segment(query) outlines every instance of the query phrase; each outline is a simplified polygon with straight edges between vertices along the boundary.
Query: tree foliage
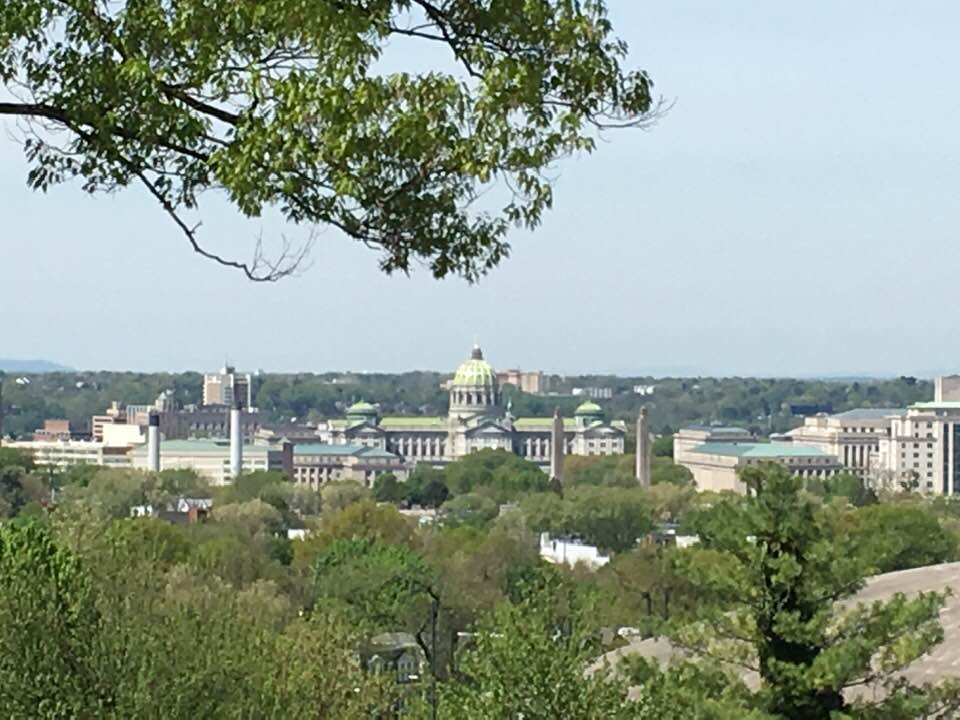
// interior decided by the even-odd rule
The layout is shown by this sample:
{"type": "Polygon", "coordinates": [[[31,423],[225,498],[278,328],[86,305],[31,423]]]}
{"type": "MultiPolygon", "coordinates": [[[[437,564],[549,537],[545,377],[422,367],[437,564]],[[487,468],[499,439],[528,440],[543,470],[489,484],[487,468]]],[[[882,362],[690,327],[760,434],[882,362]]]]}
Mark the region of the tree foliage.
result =
{"type": "Polygon", "coordinates": [[[702,549],[688,555],[684,571],[695,587],[713,595],[719,602],[701,609],[700,622],[682,627],[675,635],[677,641],[716,663],[756,669],[763,683],[759,694],[762,709],[787,720],[808,720],[836,717],[922,717],[934,707],[944,711],[957,708],[958,696],[925,687],[910,686],[896,674],[943,639],[943,630],[937,617],[945,596],[930,592],[908,599],[899,593],[888,601],[850,607],[836,604],[851,597],[863,586],[865,576],[873,570],[868,547],[875,537],[851,535],[840,527],[833,508],[820,506],[802,493],[802,482],[777,464],[745,467],[741,476],[752,492],[748,499],[719,502],[699,523],[702,549]],[[883,688],[877,697],[852,701],[845,691],[862,685],[883,688]],[[917,714],[904,713],[904,708],[914,708],[917,714]]]}
{"type": "Polygon", "coordinates": [[[471,0],[378,0],[367,3],[321,2],[308,6],[286,0],[195,0],[110,3],[8,0],[0,17],[0,80],[21,101],[0,103],[0,113],[25,118],[39,125],[26,141],[30,185],[43,190],[68,178],[80,178],[89,192],[111,191],[136,183],[147,189],[200,254],[244,271],[253,280],[274,280],[292,272],[301,256],[293,249],[270,261],[259,252],[251,263],[225,259],[200,246],[197,229],[185,216],[209,189],[221,189],[242,214],[255,217],[272,208],[292,223],[329,226],[380,252],[382,269],[406,271],[422,260],[437,278],[456,273],[473,280],[497,264],[509,252],[505,236],[511,226],[536,227],[554,199],[547,168],[562,155],[593,150],[596,128],[643,125],[657,114],[650,78],[644,72],[624,70],[627,46],[614,35],[603,1],[510,0],[493,4],[471,0]],[[406,63],[404,49],[415,43],[443,48],[456,69],[418,73],[391,67],[406,63]],[[499,180],[509,189],[497,213],[474,207],[479,194],[499,180]]]}

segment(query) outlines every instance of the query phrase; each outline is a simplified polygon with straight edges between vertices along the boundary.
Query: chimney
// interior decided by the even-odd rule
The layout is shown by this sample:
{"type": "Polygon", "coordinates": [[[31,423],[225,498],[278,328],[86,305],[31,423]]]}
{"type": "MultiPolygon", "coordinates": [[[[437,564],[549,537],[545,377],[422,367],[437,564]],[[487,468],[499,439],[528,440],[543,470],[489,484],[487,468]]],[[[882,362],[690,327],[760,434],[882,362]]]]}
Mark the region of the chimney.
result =
{"type": "Polygon", "coordinates": [[[564,471],[565,436],[563,419],[560,414],[559,408],[557,408],[554,414],[551,435],[551,458],[550,471],[551,479],[556,480],[562,487],[564,471]]]}
{"type": "Polygon", "coordinates": [[[152,472],[159,472],[161,468],[160,465],[160,441],[159,414],[150,411],[148,418],[147,441],[147,469],[152,472]]]}
{"type": "Polygon", "coordinates": [[[230,473],[231,479],[236,479],[242,473],[242,445],[243,441],[241,423],[241,415],[240,404],[236,399],[230,411],[230,473]]]}
{"type": "Polygon", "coordinates": [[[647,407],[643,406],[640,411],[637,423],[636,456],[636,479],[641,487],[648,488],[651,484],[651,456],[652,446],[650,440],[650,434],[647,407]]]}

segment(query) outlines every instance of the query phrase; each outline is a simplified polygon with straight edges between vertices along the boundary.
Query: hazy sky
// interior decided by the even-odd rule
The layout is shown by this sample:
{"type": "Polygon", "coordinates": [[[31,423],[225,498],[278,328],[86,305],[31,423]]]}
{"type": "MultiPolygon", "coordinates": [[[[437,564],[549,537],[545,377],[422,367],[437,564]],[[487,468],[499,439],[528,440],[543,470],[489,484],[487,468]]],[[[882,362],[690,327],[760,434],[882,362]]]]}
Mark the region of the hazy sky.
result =
{"type": "MultiPolygon", "coordinates": [[[[455,279],[437,283],[427,275],[381,277],[375,254],[328,231],[321,235],[308,273],[270,286],[255,285],[194,255],[161,211],[139,192],[89,198],[74,184],[43,194],[27,191],[21,149],[0,134],[0,303],[0,357],[41,357],[83,369],[213,369],[227,356],[240,367],[281,371],[452,369],[477,337],[494,365],[574,372],[746,374],[915,373],[960,366],[960,337],[955,323],[960,305],[960,77],[960,5],[954,1],[806,3],[610,0],[612,20],[631,48],[632,64],[647,69],[674,108],[654,130],[611,133],[594,155],[561,164],[553,211],[536,233],[514,232],[512,257],[477,287],[455,279]]],[[[243,223],[221,205],[204,215],[206,237],[246,258],[260,229],[266,237],[302,232],[275,222],[243,223]]]]}

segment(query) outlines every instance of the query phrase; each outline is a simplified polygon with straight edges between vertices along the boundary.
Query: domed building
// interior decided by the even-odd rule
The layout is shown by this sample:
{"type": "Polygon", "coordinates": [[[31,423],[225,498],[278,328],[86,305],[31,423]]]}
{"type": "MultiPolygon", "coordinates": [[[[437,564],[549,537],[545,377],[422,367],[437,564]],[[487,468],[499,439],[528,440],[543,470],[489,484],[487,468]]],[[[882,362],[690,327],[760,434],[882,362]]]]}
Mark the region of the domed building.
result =
{"type": "MultiPolygon", "coordinates": [[[[449,409],[446,417],[407,416],[381,417],[375,405],[361,401],[348,408],[344,418],[330,420],[317,427],[322,442],[377,448],[396,454],[409,464],[421,462],[437,465],[448,463],[480,449],[502,449],[510,451],[548,470],[551,464],[553,417],[513,417],[509,407],[503,409],[501,392],[493,366],[486,360],[480,347],[475,346],[469,358],[458,367],[447,385],[449,396],[449,409]]],[[[563,418],[564,455],[606,455],[623,453],[626,427],[622,421],[607,422],[602,406],[586,401],[577,408],[573,418],[563,418]]]]}

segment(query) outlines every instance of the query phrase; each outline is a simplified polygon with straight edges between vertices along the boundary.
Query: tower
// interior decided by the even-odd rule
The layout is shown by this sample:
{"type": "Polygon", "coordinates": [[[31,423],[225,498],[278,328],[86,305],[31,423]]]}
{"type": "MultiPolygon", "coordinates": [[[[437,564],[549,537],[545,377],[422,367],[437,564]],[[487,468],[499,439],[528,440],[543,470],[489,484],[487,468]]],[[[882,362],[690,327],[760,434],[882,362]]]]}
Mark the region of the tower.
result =
{"type": "Polygon", "coordinates": [[[565,433],[563,419],[560,414],[559,407],[554,412],[551,434],[551,458],[550,471],[551,479],[557,481],[562,486],[564,475],[565,433]]]}
{"type": "Polygon", "coordinates": [[[647,407],[643,406],[640,411],[637,423],[636,456],[636,478],[640,486],[646,488],[651,486],[651,447],[647,407]]]}

